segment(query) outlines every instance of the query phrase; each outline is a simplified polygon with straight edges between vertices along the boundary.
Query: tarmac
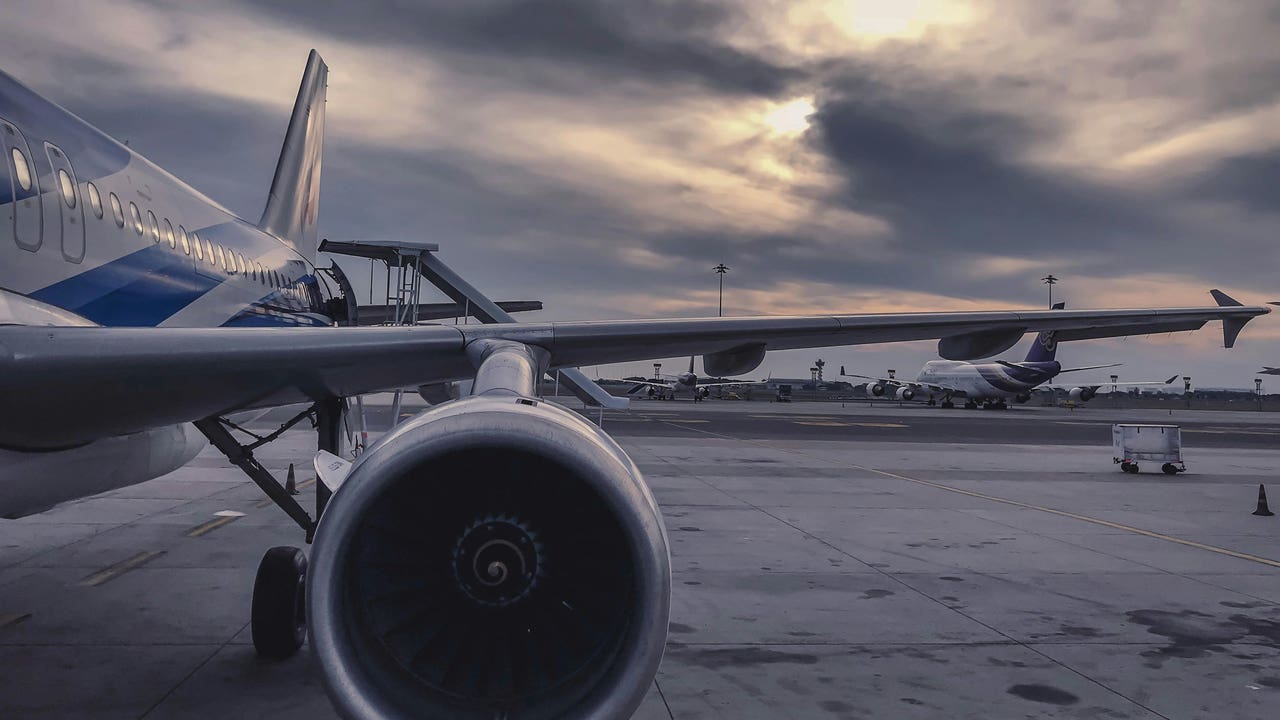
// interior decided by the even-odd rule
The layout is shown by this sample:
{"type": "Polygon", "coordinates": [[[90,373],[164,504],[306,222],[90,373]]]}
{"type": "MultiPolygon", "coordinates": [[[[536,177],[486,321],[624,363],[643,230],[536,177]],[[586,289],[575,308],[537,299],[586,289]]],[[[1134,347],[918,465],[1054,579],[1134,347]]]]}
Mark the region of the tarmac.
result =
{"type": "MultiPolygon", "coordinates": [[[[854,404],[639,401],[631,413],[604,413],[603,422],[642,469],[665,513],[674,569],[673,607],[666,658],[638,718],[1280,718],[1280,517],[1252,516],[1259,483],[1272,483],[1274,509],[1280,510],[1280,416],[1270,413],[1017,407],[1004,412],[854,404]],[[1109,425],[1114,421],[1180,424],[1188,472],[1170,477],[1149,466],[1139,475],[1122,474],[1112,462],[1109,425]]],[[[0,523],[0,718],[333,718],[308,652],[278,664],[255,658],[247,624],[256,563],[271,545],[302,544],[301,532],[225,459],[209,448],[187,467],[151,482],[61,506],[40,515],[0,523]]],[[[298,429],[256,454],[280,478],[296,462],[304,506],[311,501],[313,435],[298,429]]],[[[383,396],[369,412],[373,427],[385,427],[391,416],[383,396]]],[[[252,427],[270,430],[291,413],[281,409],[257,418],[252,427]]]]}

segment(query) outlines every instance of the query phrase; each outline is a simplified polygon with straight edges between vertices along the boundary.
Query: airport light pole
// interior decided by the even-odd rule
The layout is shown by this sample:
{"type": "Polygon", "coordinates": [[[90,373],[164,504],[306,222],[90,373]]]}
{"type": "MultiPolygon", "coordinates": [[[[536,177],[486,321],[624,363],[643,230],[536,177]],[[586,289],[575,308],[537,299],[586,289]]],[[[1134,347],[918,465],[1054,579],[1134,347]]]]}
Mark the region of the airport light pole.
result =
{"type": "Polygon", "coordinates": [[[1191,376],[1183,376],[1184,385],[1184,389],[1186,408],[1190,410],[1191,406],[1192,393],[1191,386],[1191,376]]]}
{"type": "Polygon", "coordinates": [[[1045,277],[1041,278],[1042,282],[1048,286],[1048,305],[1051,310],[1053,306],[1053,285],[1057,283],[1060,280],[1051,274],[1050,274],[1045,277]]]}
{"type": "Polygon", "coordinates": [[[1255,391],[1257,403],[1257,408],[1260,412],[1263,408],[1263,403],[1262,378],[1254,378],[1255,386],[1255,391]]]}
{"type": "Polygon", "coordinates": [[[712,269],[719,275],[719,295],[718,316],[723,317],[723,286],[724,276],[730,268],[721,263],[720,263],[712,269]]]}

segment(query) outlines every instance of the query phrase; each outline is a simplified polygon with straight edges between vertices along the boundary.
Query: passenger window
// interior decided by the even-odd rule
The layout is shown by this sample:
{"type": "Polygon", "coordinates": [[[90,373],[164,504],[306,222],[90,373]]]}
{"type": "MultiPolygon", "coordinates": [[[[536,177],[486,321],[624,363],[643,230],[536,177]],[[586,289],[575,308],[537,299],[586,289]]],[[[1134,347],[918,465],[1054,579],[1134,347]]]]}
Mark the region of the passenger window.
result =
{"type": "Polygon", "coordinates": [[[217,253],[218,260],[218,264],[221,265],[224,271],[229,271],[225,254],[221,245],[215,246],[217,253]]]}
{"type": "Polygon", "coordinates": [[[113,216],[118,227],[123,228],[125,224],[125,218],[123,209],[120,201],[117,195],[113,192],[109,194],[109,198],[113,213],[113,216]]]}
{"type": "Polygon", "coordinates": [[[98,189],[94,183],[90,182],[87,185],[87,191],[92,210],[96,217],[100,220],[104,215],[104,211],[100,194],[98,189]]]}
{"type": "Polygon", "coordinates": [[[176,249],[177,244],[175,235],[172,226],[167,218],[164,221],[164,236],[171,248],[176,249]]]}
{"type": "Polygon", "coordinates": [[[217,264],[214,251],[214,247],[211,242],[206,238],[204,242],[206,253],[210,264],[216,266],[217,264]]]}
{"type": "MultiPolygon", "coordinates": [[[[192,255],[192,248],[188,238],[188,236],[183,226],[179,225],[178,230],[179,238],[183,247],[185,255],[192,255]]],[[[197,257],[199,260],[199,246],[197,241],[196,249],[197,251],[197,257]]]]}
{"type": "Polygon", "coordinates": [[[144,227],[139,209],[134,202],[130,202],[129,206],[134,228],[136,233],[141,236],[144,232],[144,227]]]}
{"type": "Polygon", "coordinates": [[[255,263],[256,271],[256,276],[259,282],[264,285],[266,284],[266,280],[265,271],[263,267],[260,263],[255,263]]]}
{"type": "Polygon", "coordinates": [[[237,269],[240,274],[247,274],[246,263],[243,254],[236,254],[236,261],[237,269]]]}
{"type": "Polygon", "coordinates": [[[32,179],[29,166],[26,157],[16,146],[11,152],[16,178],[21,189],[28,192],[32,186],[32,179]]]}
{"type": "Polygon", "coordinates": [[[57,174],[61,193],[68,208],[74,208],[76,204],[75,186],[70,176],[65,169],[58,169],[57,174]]]}

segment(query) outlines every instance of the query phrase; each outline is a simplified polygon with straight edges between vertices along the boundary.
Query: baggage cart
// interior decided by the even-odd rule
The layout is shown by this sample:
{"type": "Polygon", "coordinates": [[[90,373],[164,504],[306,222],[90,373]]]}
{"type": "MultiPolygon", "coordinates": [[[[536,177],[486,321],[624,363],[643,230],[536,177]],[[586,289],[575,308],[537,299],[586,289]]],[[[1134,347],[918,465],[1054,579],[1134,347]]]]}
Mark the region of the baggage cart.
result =
{"type": "Polygon", "coordinates": [[[1161,463],[1161,470],[1166,474],[1173,475],[1187,470],[1181,455],[1181,442],[1180,427],[1176,425],[1114,424],[1112,428],[1113,452],[1113,462],[1120,465],[1121,470],[1127,473],[1139,473],[1139,463],[1161,463]]]}

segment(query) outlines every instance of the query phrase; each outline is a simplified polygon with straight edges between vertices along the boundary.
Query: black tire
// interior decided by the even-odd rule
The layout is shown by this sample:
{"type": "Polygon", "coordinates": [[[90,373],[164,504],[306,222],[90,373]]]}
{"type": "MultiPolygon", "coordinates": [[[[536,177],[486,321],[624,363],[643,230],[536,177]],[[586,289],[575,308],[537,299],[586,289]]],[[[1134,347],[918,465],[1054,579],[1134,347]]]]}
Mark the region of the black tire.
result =
{"type": "Polygon", "coordinates": [[[1140,471],[1136,463],[1127,462],[1126,463],[1122,463],[1121,468],[1124,472],[1132,474],[1136,474],[1140,471]]]}
{"type": "Polygon", "coordinates": [[[1162,470],[1165,474],[1170,475],[1175,475],[1180,471],[1177,467],[1171,463],[1167,463],[1162,466],[1162,470]]]}
{"type": "Polygon", "coordinates": [[[271,660],[282,660],[293,656],[301,647],[306,637],[305,586],[307,559],[303,551],[296,547],[283,546],[272,548],[265,554],[258,568],[253,591],[251,621],[252,639],[259,657],[271,660]]]}

